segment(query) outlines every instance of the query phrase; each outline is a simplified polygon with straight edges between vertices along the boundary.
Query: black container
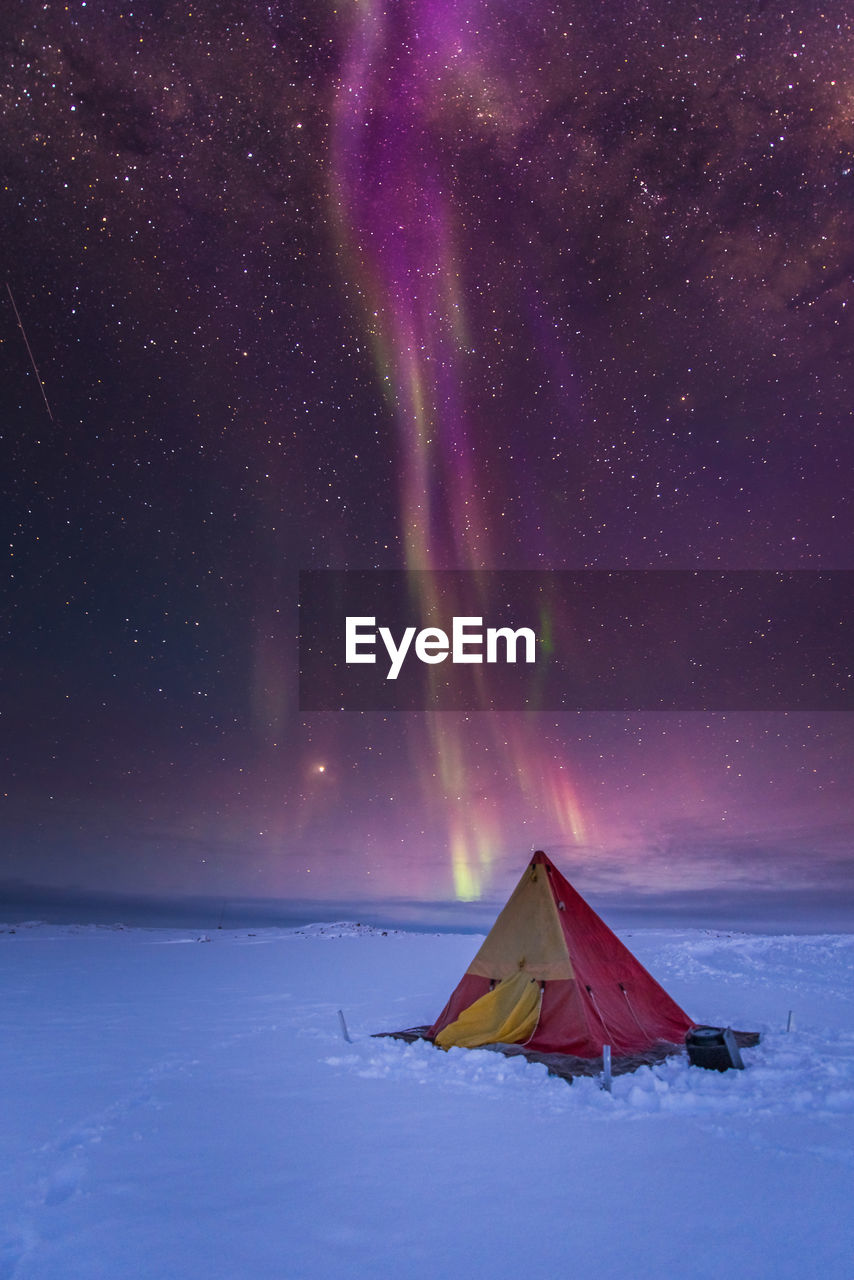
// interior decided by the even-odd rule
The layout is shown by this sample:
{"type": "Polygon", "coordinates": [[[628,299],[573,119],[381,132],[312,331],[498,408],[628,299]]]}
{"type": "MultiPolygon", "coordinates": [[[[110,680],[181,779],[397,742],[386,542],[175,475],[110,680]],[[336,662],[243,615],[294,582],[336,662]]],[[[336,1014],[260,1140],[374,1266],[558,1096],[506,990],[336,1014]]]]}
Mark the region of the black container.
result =
{"type": "Polygon", "coordinates": [[[743,1069],[744,1065],[734,1035],[730,1028],[720,1028],[704,1026],[697,1026],[686,1035],[686,1047],[691,1065],[713,1070],[743,1069]]]}

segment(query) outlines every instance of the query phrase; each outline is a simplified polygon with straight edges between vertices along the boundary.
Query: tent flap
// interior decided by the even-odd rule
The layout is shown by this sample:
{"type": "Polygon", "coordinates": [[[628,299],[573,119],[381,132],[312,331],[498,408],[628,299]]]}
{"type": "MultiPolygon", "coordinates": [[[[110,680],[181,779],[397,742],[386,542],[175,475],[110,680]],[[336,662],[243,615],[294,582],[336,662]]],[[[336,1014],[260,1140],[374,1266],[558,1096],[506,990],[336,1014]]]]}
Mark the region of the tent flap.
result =
{"type": "Polygon", "coordinates": [[[435,1038],[435,1043],[445,1049],[455,1046],[470,1048],[492,1043],[521,1043],[530,1038],[536,1028],[539,1017],[542,996],[540,982],[531,979],[529,974],[519,971],[502,981],[463,1011],[458,1018],[443,1029],[435,1038]]]}

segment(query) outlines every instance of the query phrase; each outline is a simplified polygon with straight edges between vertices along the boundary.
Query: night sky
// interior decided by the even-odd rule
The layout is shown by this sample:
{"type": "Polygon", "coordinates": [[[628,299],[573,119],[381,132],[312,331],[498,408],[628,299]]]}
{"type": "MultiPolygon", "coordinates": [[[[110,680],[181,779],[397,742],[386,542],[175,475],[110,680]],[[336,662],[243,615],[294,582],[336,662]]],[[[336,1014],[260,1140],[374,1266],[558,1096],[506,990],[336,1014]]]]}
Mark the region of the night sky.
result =
{"type": "Polygon", "coordinates": [[[10,575],[3,606],[0,825],[4,884],[144,895],[471,903],[504,895],[532,848],[546,848],[580,889],[627,900],[695,893],[854,902],[854,716],[841,713],[301,714],[297,700],[297,571],[327,568],[853,568],[854,28],[849,4],[555,3],[484,0],[283,4],[7,0],[0,19],[3,58],[0,343],[3,517],[10,575]]]}

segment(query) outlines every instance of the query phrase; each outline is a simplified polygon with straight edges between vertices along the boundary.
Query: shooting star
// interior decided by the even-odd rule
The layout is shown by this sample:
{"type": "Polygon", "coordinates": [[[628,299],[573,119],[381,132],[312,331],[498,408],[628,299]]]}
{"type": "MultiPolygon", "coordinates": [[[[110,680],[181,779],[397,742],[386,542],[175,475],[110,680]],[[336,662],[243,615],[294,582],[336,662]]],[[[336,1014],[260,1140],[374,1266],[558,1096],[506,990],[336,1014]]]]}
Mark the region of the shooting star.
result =
{"type": "Polygon", "coordinates": [[[43,398],[50,420],[54,420],[42,380],[19,313],[12,292],[9,282],[7,280],[6,287],[18,326],[21,332],[25,346],[43,398]]]}

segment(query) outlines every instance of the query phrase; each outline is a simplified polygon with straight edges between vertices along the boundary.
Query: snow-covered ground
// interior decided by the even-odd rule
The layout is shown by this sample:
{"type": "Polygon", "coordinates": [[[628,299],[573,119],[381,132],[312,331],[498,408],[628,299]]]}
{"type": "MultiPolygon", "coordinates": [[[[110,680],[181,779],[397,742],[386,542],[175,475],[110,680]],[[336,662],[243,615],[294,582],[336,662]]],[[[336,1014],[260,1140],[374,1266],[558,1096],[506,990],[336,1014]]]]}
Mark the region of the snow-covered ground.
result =
{"type": "Polygon", "coordinates": [[[706,1073],[678,1059],[616,1079],[611,1096],[588,1078],[569,1085],[519,1058],[369,1038],[371,1032],[428,1022],[438,1013],[479,943],[476,937],[383,932],[350,925],[213,932],[17,924],[0,931],[0,1280],[329,1280],[340,1277],[638,1278],[747,1276],[772,1280],[854,1277],[854,936],[786,937],[636,929],[621,936],[695,1019],[764,1032],[760,1047],[744,1051],[745,1072],[706,1073]],[[337,1009],[344,1009],[354,1043],[341,1037],[337,1009]]]}

